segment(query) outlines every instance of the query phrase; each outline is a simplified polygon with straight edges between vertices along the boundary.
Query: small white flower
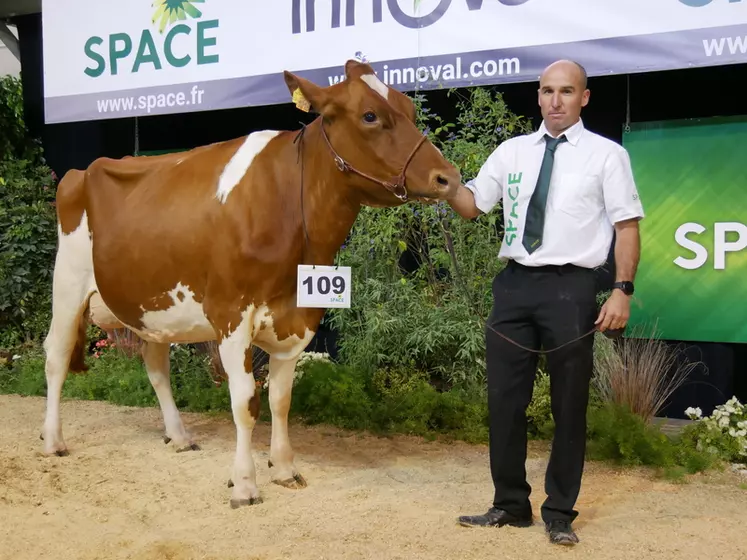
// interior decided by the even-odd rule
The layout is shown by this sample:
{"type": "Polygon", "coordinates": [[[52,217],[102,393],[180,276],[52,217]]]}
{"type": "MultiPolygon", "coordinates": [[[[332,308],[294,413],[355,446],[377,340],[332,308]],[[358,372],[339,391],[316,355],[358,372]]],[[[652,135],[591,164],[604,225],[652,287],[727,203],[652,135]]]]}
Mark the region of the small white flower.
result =
{"type": "Polygon", "coordinates": [[[699,407],[697,408],[689,407],[685,410],[685,414],[690,418],[694,420],[699,419],[702,417],[702,412],[700,408],[699,407]]]}

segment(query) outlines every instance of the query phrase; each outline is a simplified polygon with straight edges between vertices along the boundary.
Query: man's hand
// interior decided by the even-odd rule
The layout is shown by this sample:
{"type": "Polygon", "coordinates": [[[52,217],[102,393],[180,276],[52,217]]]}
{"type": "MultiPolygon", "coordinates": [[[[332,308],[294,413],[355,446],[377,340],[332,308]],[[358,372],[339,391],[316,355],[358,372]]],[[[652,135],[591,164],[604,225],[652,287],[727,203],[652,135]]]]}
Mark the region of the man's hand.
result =
{"type": "Polygon", "coordinates": [[[467,188],[462,185],[460,185],[451,198],[446,199],[446,202],[463,218],[469,220],[473,219],[479,216],[481,212],[476,206],[473,193],[467,188]]]}
{"type": "Polygon", "coordinates": [[[595,323],[598,327],[599,331],[603,332],[608,329],[615,330],[624,328],[627,324],[630,314],[630,297],[618,289],[614,289],[611,295],[601,308],[599,316],[595,323]]]}

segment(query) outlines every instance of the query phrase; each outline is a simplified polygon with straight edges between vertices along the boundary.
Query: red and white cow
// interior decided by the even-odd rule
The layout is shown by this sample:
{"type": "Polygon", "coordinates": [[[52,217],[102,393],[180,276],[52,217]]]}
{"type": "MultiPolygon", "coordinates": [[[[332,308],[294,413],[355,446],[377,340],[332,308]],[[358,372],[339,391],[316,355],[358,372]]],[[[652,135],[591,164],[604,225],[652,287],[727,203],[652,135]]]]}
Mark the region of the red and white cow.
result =
{"type": "Polygon", "coordinates": [[[85,371],[86,326],[89,320],[107,329],[127,327],[144,341],[143,359],[162,411],[166,436],[180,449],[197,448],[183,424],[173,398],[169,380],[169,344],[216,341],[228,380],[237,435],[230,504],[234,507],[262,502],[256,483],[251,439],[260,404],[251,367],[251,345],[259,346],[269,354],[269,399],[272,417],[270,462],[275,483],[298,488],[306,483],[296,468],[286,426],[296,361],[314,335],[325,310],[296,307],[297,264],[330,265],[364,204],[388,208],[406,202],[405,190],[413,199],[446,199],[453,195],[462,180],[459,173],[414,125],[415,107],[408,97],[382,83],[367,64],[350,61],[345,65],[346,81],[324,88],[285,71],[285,81],[298,105],[320,116],[300,132],[266,130],[173,155],[96,160],[84,171],[70,170],[60,183],[57,199],[59,240],[54,273],[52,322],[46,341],[47,405],[43,436],[45,453],[67,455],[60,419],[60,394],[68,371],[85,371]]]}

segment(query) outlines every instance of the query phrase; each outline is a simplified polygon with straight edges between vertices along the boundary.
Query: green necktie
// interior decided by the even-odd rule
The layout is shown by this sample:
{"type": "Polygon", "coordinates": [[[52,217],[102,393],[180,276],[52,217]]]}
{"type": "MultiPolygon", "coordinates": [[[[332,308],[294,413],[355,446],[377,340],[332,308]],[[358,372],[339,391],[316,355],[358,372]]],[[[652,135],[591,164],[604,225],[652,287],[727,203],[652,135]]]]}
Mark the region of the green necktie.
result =
{"type": "Polygon", "coordinates": [[[523,245],[530,254],[541,246],[545,219],[545,210],[554,159],[554,153],[559,143],[568,141],[564,135],[556,139],[546,134],[544,138],[546,143],[544,155],[539,174],[537,184],[529,202],[524,230],[523,245]]]}

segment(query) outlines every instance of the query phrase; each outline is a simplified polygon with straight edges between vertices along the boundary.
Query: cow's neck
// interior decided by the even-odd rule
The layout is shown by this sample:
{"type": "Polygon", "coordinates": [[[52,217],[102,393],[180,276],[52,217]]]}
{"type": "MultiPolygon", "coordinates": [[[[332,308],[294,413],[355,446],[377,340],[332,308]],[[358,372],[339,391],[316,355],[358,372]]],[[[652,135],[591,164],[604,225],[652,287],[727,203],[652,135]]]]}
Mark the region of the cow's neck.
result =
{"type": "MultiPolygon", "coordinates": [[[[303,246],[302,260],[304,264],[332,264],[336,255],[349,233],[361,209],[360,200],[354,188],[349,184],[351,177],[343,173],[336,167],[334,159],[322,136],[321,129],[321,118],[307,126],[300,140],[303,160],[303,211],[308,239],[303,246]]],[[[301,170],[299,166],[298,171],[299,195],[301,186],[301,170]]],[[[293,144],[294,154],[299,145],[293,144]]],[[[302,223],[302,236],[305,236],[302,223]]]]}

